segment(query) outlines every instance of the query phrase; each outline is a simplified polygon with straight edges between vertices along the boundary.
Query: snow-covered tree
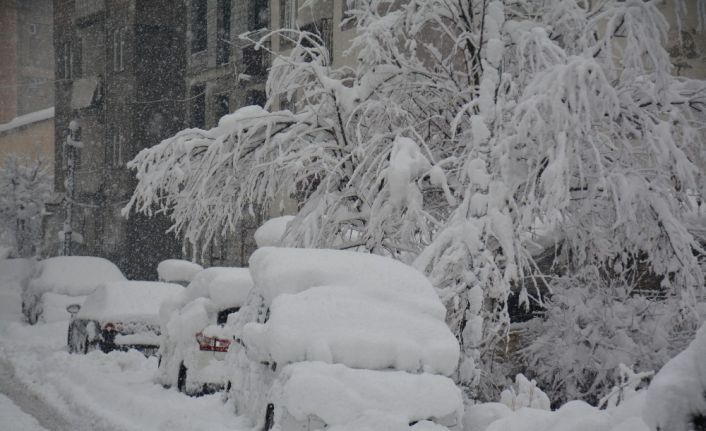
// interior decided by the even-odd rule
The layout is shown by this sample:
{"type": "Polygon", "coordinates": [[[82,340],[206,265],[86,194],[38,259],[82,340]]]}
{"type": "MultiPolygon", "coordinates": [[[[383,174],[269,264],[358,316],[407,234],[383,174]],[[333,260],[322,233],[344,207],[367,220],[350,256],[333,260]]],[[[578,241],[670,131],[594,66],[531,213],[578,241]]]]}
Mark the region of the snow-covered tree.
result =
{"type": "Polygon", "coordinates": [[[12,154],[6,158],[4,163],[0,170],[0,234],[0,238],[6,241],[8,246],[12,249],[12,254],[22,257],[28,257],[37,253],[41,240],[41,224],[43,207],[46,200],[50,197],[52,186],[52,177],[47,163],[41,159],[33,159],[25,158],[12,154]]]}
{"type": "Polygon", "coordinates": [[[207,241],[231,228],[247,208],[275,206],[282,196],[297,196],[302,208],[287,230],[286,241],[294,246],[358,248],[408,261],[430,276],[448,306],[448,320],[460,341],[464,353],[457,378],[474,395],[497,395],[482,383],[482,371],[490,368],[509,325],[506,300],[514,291],[524,303],[539,294],[538,269],[533,258],[537,245],[557,247],[556,265],[569,273],[585,268],[620,275],[639,264],[662,278],[662,287],[688,305],[701,292],[704,278],[695,255],[703,252],[685,226],[683,217],[691,205],[687,194],[706,190],[704,171],[703,110],[706,105],[706,83],[672,76],[669,57],[663,45],[668,25],[653,1],[497,0],[370,0],[349,2],[358,29],[349,52],[358,60],[355,68],[332,68],[328,52],[316,35],[283,29],[268,37],[291,37],[296,46],[287,57],[275,57],[267,82],[268,104],[265,109],[247,107],[221,119],[218,127],[207,131],[190,129],[141,152],[129,165],[137,170],[138,186],[126,210],[169,212],[177,230],[192,242],[207,241]],[[281,99],[296,99],[296,112],[270,110],[281,99]]]}

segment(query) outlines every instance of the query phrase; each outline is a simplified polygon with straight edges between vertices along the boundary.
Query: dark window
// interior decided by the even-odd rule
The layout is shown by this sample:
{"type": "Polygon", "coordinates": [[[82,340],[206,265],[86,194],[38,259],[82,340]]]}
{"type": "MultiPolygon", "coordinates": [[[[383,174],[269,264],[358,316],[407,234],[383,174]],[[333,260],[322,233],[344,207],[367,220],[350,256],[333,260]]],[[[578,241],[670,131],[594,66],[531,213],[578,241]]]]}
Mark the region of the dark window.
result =
{"type": "MultiPolygon", "coordinates": [[[[280,0],[279,6],[280,16],[279,29],[296,29],[296,0],[280,0]]],[[[294,45],[292,39],[294,35],[288,32],[286,33],[280,33],[279,39],[280,41],[280,50],[288,49],[294,45]]]]}
{"type": "Polygon", "coordinates": [[[243,62],[245,66],[245,74],[255,76],[264,75],[267,73],[269,56],[265,46],[263,46],[256,50],[254,45],[250,45],[243,48],[243,62]]]}
{"type": "Polygon", "coordinates": [[[191,52],[193,53],[202,51],[207,48],[207,0],[191,0],[191,52]]]}
{"type": "Polygon", "coordinates": [[[229,315],[238,311],[239,311],[239,307],[233,307],[231,308],[226,309],[219,311],[219,312],[217,316],[217,324],[219,325],[223,325],[227,323],[227,319],[228,315],[229,315]]]}
{"type": "Polygon", "coordinates": [[[217,64],[227,64],[230,58],[231,46],[230,40],[231,36],[231,0],[218,0],[217,15],[218,19],[217,24],[217,64]]]}
{"type": "Polygon", "coordinates": [[[216,97],[215,101],[215,105],[216,121],[220,120],[224,116],[230,113],[229,104],[229,98],[227,94],[221,94],[216,97]]]}
{"type": "Polygon", "coordinates": [[[200,128],[205,128],[205,85],[196,85],[191,88],[190,98],[191,110],[191,127],[200,128]]]}
{"type": "Polygon", "coordinates": [[[251,31],[259,30],[263,28],[267,28],[269,25],[269,17],[268,0],[251,0],[248,21],[248,30],[251,31]]]}
{"type": "Polygon", "coordinates": [[[259,106],[264,107],[266,100],[266,95],[264,91],[260,90],[251,90],[247,92],[246,101],[246,105],[255,105],[259,106]]]}
{"type": "Polygon", "coordinates": [[[114,71],[123,71],[125,68],[125,60],[126,42],[127,28],[122,28],[114,30],[113,35],[113,67],[114,71]]]}
{"type": "MultiPolygon", "coordinates": [[[[318,21],[307,24],[301,27],[301,31],[312,33],[320,37],[321,40],[328,51],[330,61],[333,61],[332,53],[333,37],[333,32],[332,19],[328,18],[325,18],[318,21]]],[[[302,44],[307,47],[311,48],[312,44],[305,39],[302,44]]]]}
{"type": "Polygon", "coordinates": [[[345,31],[356,27],[358,21],[350,15],[349,11],[352,9],[356,9],[360,7],[359,0],[344,0],[342,10],[342,23],[341,27],[342,31],[345,31]]]}
{"type": "Polygon", "coordinates": [[[72,60],[73,70],[71,76],[74,78],[80,78],[82,75],[82,46],[83,42],[82,38],[77,38],[75,46],[75,51],[72,51],[72,60]]]}

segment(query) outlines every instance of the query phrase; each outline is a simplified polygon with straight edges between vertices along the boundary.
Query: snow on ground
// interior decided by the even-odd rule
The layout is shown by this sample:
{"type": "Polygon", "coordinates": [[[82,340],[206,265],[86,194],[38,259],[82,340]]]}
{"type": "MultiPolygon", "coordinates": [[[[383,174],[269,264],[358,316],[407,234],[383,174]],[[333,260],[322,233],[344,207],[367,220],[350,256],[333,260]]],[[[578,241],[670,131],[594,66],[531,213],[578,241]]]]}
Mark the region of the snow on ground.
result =
{"type": "Polygon", "coordinates": [[[4,395],[0,394],[0,418],[3,418],[0,422],[0,431],[46,431],[46,429],[41,426],[35,418],[22,411],[11,399],[4,395]]]}
{"type": "MultiPolygon", "coordinates": [[[[87,355],[72,355],[67,352],[66,344],[68,320],[30,326],[21,322],[19,277],[26,273],[24,261],[0,261],[0,362],[12,378],[16,390],[17,386],[54,410],[71,425],[72,430],[140,431],[145,430],[171,431],[192,430],[214,431],[247,429],[247,422],[235,416],[231,408],[223,403],[220,393],[195,399],[172,390],[166,390],[152,381],[158,364],[156,358],[146,358],[136,351],[104,353],[92,352],[87,355]]],[[[0,413],[1,423],[6,423],[5,417],[0,413]]],[[[7,392],[5,387],[0,387],[0,392],[7,392]]],[[[22,429],[13,427],[13,431],[22,429]]]]}

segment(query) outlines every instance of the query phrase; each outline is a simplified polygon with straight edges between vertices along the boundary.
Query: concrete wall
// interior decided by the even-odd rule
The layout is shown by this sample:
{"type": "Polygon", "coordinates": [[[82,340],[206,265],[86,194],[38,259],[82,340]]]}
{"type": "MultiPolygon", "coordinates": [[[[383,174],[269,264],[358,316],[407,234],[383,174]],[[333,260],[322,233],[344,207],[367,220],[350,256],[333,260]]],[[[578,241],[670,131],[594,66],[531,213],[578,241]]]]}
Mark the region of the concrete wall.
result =
{"type": "Polygon", "coordinates": [[[9,155],[14,154],[33,159],[43,158],[50,167],[54,161],[53,155],[54,137],[54,120],[51,118],[20,127],[7,131],[0,131],[0,167],[9,155]]]}

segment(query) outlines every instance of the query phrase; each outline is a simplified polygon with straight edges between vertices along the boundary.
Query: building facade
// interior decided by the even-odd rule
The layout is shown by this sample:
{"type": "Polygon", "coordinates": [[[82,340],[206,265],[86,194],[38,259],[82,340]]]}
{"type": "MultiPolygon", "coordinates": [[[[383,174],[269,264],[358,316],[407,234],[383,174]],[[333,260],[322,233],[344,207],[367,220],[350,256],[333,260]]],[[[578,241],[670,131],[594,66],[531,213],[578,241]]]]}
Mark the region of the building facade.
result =
{"type": "MultiPolygon", "coordinates": [[[[134,214],[127,220],[120,214],[135,185],[134,175],[125,165],[137,152],[180,130],[184,123],[184,64],[183,53],[185,44],[184,9],[179,2],[150,0],[55,0],[54,15],[56,81],[55,152],[55,190],[61,195],[67,192],[67,185],[73,182],[73,192],[71,226],[75,236],[69,253],[102,256],[114,261],[129,278],[148,279],[156,278],[156,266],[162,259],[181,256],[181,245],[173,235],[165,232],[169,225],[164,217],[145,218],[134,214]],[[76,151],[68,151],[70,126],[79,126],[72,138],[81,143],[76,151]],[[69,156],[75,164],[73,181],[66,181],[69,156]]],[[[48,206],[51,214],[46,224],[46,254],[57,254],[60,248],[61,233],[67,214],[65,198],[48,206]]]]}
{"type": "MultiPolygon", "coordinates": [[[[183,257],[182,243],[168,230],[170,223],[166,216],[148,217],[132,213],[127,219],[120,213],[134,190],[134,174],[125,166],[141,149],[154,145],[184,128],[193,127],[207,129],[216,125],[221,117],[242,106],[265,103],[264,83],[269,62],[267,50],[256,50],[252,42],[241,40],[240,34],[251,31],[255,37],[268,26],[269,2],[264,0],[54,0],[55,62],[56,68],[55,189],[61,197],[67,192],[68,140],[72,123],[80,126],[80,148],[75,153],[74,195],[71,226],[74,233],[71,253],[103,256],[115,262],[129,278],[155,279],[157,263],[166,258],[183,257]]],[[[253,234],[264,218],[257,214],[241,223],[236,232],[215,242],[206,253],[196,255],[207,265],[245,265],[255,247],[253,234]]],[[[46,255],[57,254],[61,246],[66,198],[48,205],[50,215],[45,225],[46,255]]]]}
{"type": "Polygon", "coordinates": [[[52,0],[0,0],[0,71],[0,166],[10,153],[32,159],[42,158],[48,163],[52,163],[53,155],[53,91],[54,83],[52,5],[52,0]]]}

